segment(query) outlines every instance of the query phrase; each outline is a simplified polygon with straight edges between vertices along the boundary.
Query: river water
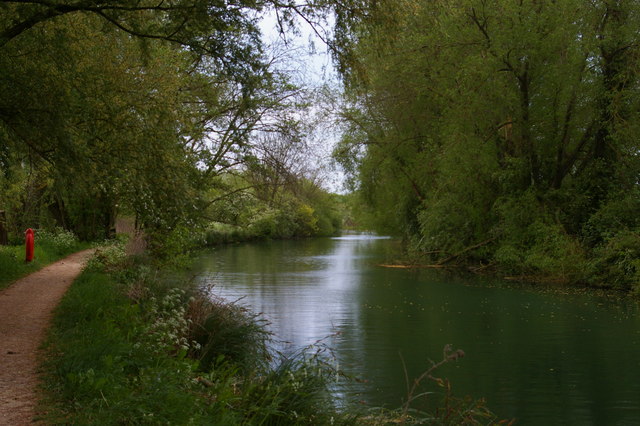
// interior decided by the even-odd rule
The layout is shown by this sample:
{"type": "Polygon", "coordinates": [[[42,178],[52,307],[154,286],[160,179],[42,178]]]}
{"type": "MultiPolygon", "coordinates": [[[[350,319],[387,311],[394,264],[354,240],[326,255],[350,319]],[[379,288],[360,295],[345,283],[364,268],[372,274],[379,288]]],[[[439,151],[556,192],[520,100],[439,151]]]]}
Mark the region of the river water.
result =
{"type": "Polygon", "coordinates": [[[440,368],[436,375],[449,378],[455,395],[485,398],[490,409],[501,418],[515,418],[518,424],[547,425],[640,425],[640,312],[637,303],[621,298],[593,294],[593,292],[547,288],[543,290],[470,276],[455,276],[441,271],[380,268],[379,263],[391,261],[398,250],[398,241],[369,235],[347,235],[336,238],[293,241],[278,241],[228,246],[204,254],[199,263],[199,281],[204,285],[214,285],[213,292],[227,299],[241,303],[264,315],[279,340],[279,350],[294,351],[322,339],[333,348],[342,369],[359,378],[340,391],[340,396],[373,406],[400,407],[407,392],[405,369],[409,378],[416,377],[430,366],[430,360],[438,361],[446,344],[465,351],[465,358],[440,368]]]}

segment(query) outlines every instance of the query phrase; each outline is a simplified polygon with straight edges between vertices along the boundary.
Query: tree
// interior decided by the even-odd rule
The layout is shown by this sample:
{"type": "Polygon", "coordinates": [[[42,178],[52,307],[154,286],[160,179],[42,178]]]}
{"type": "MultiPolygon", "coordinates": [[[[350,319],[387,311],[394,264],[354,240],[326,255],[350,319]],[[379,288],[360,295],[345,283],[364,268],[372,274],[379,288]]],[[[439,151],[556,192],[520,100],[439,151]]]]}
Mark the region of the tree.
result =
{"type": "Polygon", "coordinates": [[[624,195],[638,206],[638,142],[632,135],[638,123],[638,36],[636,30],[640,8],[632,1],[563,1],[460,0],[452,2],[423,2],[408,0],[400,2],[380,1],[368,3],[369,10],[348,21],[339,54],[352,105],[342,113],[348,130],[337,154],[365,149],[357,167],[363,200],[373,208],[379,223],[396,224],[392,229],[405,235],[416,250],[444,260],[459,252],[465,255],[456,258],[496,263],[521,273],[560,275],[569,280],[583,279],[597,247],[622,230],[637,230],[637,221],[626,215],[614,229],[595,231],[594,217],[624,195]]]}
{"type": "MultiPolygon", "coordinates": [[[[294,90],[284,77],[270,70],[255,24],[255,14],[271,2],[183,1],[161,2],[89,1],[1,1],[0,6],[0,163],[5,178],[0,179],[0,208],[7,208],[15,232],[26,224],[43,224],[51,219],[87,239],[109,235],[117,209],[134,212],[140,223],[149,229],[173,229],[180,223],[192,223],[208,203],[203,193],[218,175],[237,167],[249,157],[252,131],[263,126],[266,113],[288,109],[287,99],[294,90]]],[[[282,10],[296,10],[283,2],[282,10]]]]}

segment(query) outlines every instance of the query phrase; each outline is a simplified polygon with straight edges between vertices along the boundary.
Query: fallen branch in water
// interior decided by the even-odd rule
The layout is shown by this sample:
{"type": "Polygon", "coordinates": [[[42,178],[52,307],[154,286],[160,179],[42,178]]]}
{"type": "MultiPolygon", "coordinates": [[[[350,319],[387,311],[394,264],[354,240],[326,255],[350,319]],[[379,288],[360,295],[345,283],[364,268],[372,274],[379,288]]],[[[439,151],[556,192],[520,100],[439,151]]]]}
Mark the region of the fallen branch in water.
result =
{"type": "MultiPolygon", "coordinates": [[[[461,251],[437,262],[434,264],[425,265],[419,264],[406,265],[400,264],[380,264],[377,266],[388,268],[409,269],[428,268],[432,269],[436,269],[447,268],[446,264],[468,252],[486,245],[496,240],[497,236],[465,248],[461,251]]],[[[485,268],[481,267],[480,270],[485,268]]]]}
{"type": "Polygon", "coordinates": [[[494,267],[497,263],[495,262],[490,262],[486,264],[481,264],[478,266],[474,266],[476,267],[471,266],[468,268],[470,272],[479,274],[480,273],[485,270],[494,267]]]}
{"type": "Polygon", "coordinates": [[[429,268],[444,268],[447,266],[438,264],[426,265],[415,264],[413,265],[389,264],[379,264],[378,266],[387,268],[408,269],[429,268]]]}
{"type": "Polygon", "coordinates": [[[497,237],[493,237],[489,239],[468,247],[467,247],[461,251],[442,260],[437,262],[436,265],[443,265],[455,259],[468,252],[476,249],[491,243],[491,242],[495,241],[497,237]]]}

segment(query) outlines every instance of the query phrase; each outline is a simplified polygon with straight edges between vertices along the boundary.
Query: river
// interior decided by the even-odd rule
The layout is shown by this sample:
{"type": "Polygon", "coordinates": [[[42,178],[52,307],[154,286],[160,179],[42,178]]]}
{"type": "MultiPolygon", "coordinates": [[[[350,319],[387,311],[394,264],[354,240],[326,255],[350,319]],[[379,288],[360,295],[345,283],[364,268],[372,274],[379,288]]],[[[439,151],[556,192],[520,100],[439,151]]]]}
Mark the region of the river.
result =
{"type": "Polygon", "coordinates": [[[425,269],[411,270],[379,267],[380,263],[392,260],[399,247],[396,240],[368,235],[347,235],[342,237],[293,241],[277,241],[227,246],[204,254],[199,263],[198,279],[204,285],[214,285],[213,292],[227,299],[241,303],[264,315],[279,340],[280,350],[293,351],[323,339],[334,351],[342,369],[362,380],[352,382],[339,393],[341,397],[365,402],[372,406],[399,407],[406,394],[405,366],[409,377],[416,377],[430,366],[430,360],[438,361],[446,344],[465,351],[466,357],[439,368],[436,375],[450,379],[454,394],[485,398],[490,409],[501,418],[516,418],[517,424],[640,425],[640,313],[637,303],[618,297],[597,295],[592,292],[555,288],[537,289],[529,285],[517,285],[496,280],[425,269]]]}

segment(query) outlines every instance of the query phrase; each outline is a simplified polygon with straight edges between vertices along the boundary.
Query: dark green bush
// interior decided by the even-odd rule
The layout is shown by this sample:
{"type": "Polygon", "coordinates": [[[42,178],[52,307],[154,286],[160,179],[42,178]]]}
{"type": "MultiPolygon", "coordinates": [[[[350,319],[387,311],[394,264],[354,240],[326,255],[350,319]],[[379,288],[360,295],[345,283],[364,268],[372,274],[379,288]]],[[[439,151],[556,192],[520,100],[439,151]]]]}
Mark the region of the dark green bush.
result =
{"type": "Polygon", "coordinates": [[[635,232],[631,231],[623,231],[609,238],[595,249],[593,251],[594,256],[588,271],[589,283],[596,286],[613,288],[626,291],[630,290],[636,293],[640,293],[640,230],[635,232]]]}

